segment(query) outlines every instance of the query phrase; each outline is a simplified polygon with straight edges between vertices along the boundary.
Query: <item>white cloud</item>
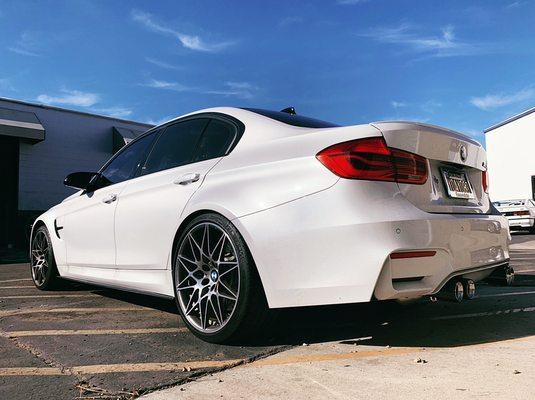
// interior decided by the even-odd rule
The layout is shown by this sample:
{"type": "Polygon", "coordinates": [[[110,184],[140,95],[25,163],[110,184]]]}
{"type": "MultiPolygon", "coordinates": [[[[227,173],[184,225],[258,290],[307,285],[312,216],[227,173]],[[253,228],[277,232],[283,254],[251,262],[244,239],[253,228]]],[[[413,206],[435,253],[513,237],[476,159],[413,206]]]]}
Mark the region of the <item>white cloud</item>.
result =
{"type": "Polygon", "coordinates": [[[506,10],[507,9],[517,8],[526,4],[526,2],[524,1],[515,1],[505,6],[506,10]]]}
{"type": "Polygon", "coordinates": [[[490,94],[480,97],[474,97],[470,99],[470,103],[480,109],[484,110],[488,110],[501,107],[520,102],[524,101],[529,100],[535,97],[535,90],[531,88],[527,88],[519,91],[515,93],[509,94],[490,94]]]}
{"type": "Polygon", "coordinates": [[[236,82],[230,81],[225,83],[226,88],[218,90],[209,90],[204,93],[225,96],[232,96],[245,99],[249,99],[255,96],[254,95],[253,92],[257,90],[257,87],[247,82],[236,82]]]}
{"type": "Polygon", "coordinates": [[[337,0],[337,4],[344,5],[353,5],[360,4],[370,1],[368,0],[337,0]]]}
{"type": "Polygon", "coordinates": [[[144,121],[145,123],[153,125],[160,125],[174,118],[171,116],[165,116],[165,117],[153,119],[154,118],[149,118],[144,121]]]}
{"type": "Polygon", "coordinates": [[[186,86],[177,82],[154,79],[151,79],[144,83],[140,84],[140,86],[148,87],[156,89],[169,90],[179,92],[193,92],[203,94],[226,96],[230,97],[232,96],[240,98],[247,99],[254,97],[254,92],[258,90],[257,87],[247,82],[228,81],[224,83],[224,87],[214,89],[199,87],[194,87],[186,86]]]}
{"type": "Polygon", "coordinates": [[[425,112],[429,113],[433,113],[437,110],[435,109],[442,107],[442,103],[438,102],[434,100],[428,100],[420,105],[420,108],[425,112]]]}
{"type": "Polygon", "coordinates": [[[404,102],[392,101],[391,102],[391,106],[396,109],[399,108],[406,107],[407,105],[408,104],[404,102]]]}
{"type": "Polygon", "coordinates": [[[146,57],[145,60],[147,62],[157,66],[161,68],[173,70],[177,70],[180,69],[179,67],[154,58],[146,57]]]}
{"type": "Polygon", "coordinates": [[[364,33],[360,34],[360,36],[371,38],[379,42],[390,44],[395,44],[404,46],[415,52],[422,53],[427,53],[435,57],[443,57],[458,56],[480,54],[483,50],[482,46],[461,41],[456,38],[454,31],[454,27],[450,24],[441,29],[440,35],[428,36],[416,34],[414,27],[407,23],[403,23],[396,27],[384,27],[376,28],[364,33]]]}
{"type": "Polygon", "coordinates": [[[16,47],[8,47],[7,50],[20,55],[35,57],[39,57],[40,55],[34,52],[29,51],[22,48],[16,47]]]}
{"type": "Polygon", "coordinates": [[[143,86],[157,89],[172,90],[181,92],[186,91],[192,90],[192,88],[190,88],[177,82],[166,81],[162,80],[152,79],[151,80],[145,83],[141,84],[141,86],[143,86]]]}
{"type": "Polygon", "coordinates": [[[84,92],[77,90],[73,90],[61,89],[61,95],[51,96],[46,94],[42,94],[37,97],[37,101],[45,104],[56,105],[65,105],[83,107],[90,107],[99,102],[100,96],[94,93],[84,92]]]}
{"type": "Polygon", "coordinates": [[[297,16],[290,16],[288,17],[283,18],[278,22],[279,27],[285,27],[291,25],[299,24],[303,22],[305,20],[301,17],[297,16]]]}
{"type": "Polygon", "coordinates": [[[184,33],[171,28],[155,21],[151,14],[137,10],[132,10],[131,15],[132,20],[141,24],[147,28],[157,33],[177,38],[183,47],[193,50],[204,52],[217,52],[236,44],[231,41],[229,41],[214,43],[208,43],[206,42],[198,36],[184,33]]]}
{"type": "Polygon", "coordinates": [[[107,108],[92,108],[91,111],[96,113],[99,114],[116,118],[126,118],[132,115],[133,113],[134,112],[130,109],[122,107],[109,107],[107,108]]]}
{"type": "Polygon", "coordinates": [[[37,52],[38,44],[38,36],[35,32],[26,31],[22,33],[17,41],[15,41],[14,45],[7,47],[7,50],[20,55],[27,56],[35,57],[39,57],[41,55],[37,52]]]}
{"type": "Polygon", "coordinates": [[[0,78],[0,90],[13,91],[15,91],[15,89],[11,82],[12,81],[8,78],[0,78]]]}

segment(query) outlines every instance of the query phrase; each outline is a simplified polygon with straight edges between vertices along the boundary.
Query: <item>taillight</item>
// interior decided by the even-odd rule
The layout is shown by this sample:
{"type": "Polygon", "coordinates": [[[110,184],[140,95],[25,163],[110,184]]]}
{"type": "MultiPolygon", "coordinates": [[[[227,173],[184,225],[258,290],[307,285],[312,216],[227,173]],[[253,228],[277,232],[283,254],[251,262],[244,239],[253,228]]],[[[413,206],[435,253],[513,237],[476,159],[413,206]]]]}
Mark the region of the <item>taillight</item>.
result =
{"type": "Polygon", "coordinates": [[[514,212],[514,216],[523,216],[530,215],[530,212],[527,210],[523,211],[516,211],[514,212]]]}
{"type": "Polygon", "coordinates": [[[488,188],[489,190],[488,174],[487,170],[483,170],[485,171],[482,171],[482,185],[484,192],[488,194],[489,192],[488,188]]]}
{"type": "Polygon", "coordinates": [[[337,175],[344,178],[353,179],[394,182],[416,184],[424,184],[427,180],[428,173],[427,168],[427,162],[424,157],[397,149],[390,149],[382,137],[373,137],[371,138],[359,139],[334,145],[323,150],[316,155],[317,159],[330,170],[337,175]]]}

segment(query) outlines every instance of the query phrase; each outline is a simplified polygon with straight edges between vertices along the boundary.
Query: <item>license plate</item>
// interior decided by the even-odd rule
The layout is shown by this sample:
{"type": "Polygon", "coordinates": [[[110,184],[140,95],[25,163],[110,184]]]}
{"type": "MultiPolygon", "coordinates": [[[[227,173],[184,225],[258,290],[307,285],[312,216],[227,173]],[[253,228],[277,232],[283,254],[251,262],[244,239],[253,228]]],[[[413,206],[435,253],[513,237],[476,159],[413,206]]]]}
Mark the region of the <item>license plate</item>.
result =
{"type": "Polygon", "coordinates": [[[471,199],[475,198],[474,192],[469,180],[465,172],[446,169],[441,170],[447,190],[448,194],[451,198],[471,199]]]}

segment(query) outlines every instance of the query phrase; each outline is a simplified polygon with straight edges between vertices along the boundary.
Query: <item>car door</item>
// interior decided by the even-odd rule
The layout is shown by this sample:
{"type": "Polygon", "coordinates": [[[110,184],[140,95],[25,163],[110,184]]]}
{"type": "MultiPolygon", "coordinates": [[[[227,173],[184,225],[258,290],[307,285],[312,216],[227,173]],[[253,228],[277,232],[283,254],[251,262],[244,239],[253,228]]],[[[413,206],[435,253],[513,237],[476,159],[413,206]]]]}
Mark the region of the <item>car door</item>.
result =
{"type": "Polygon", "coordinates": [[[142,169],[141,175],[130,181],[122,194],[117,208],[115,224],[118,268],[131,269],[165,269],[173,240],[178,226],[181,214],[191,196],[201,185],[205,176],[210,170],[230,148],[237,137],[237,127],[229,122],[220,119],[194,118],[173,124],[165,130],[155,144],[142,169]]]}
{"type": "Polygon", "coordinates": [[[118,199],[126,186],[128,179],[133,177],[147,153],[157,133],[151,133],[132,142],[122,150],[106,164],[92,183],[92,189],[69,201],[65,206],[66,213],[62,219],[63,226],[62,235],[66,244],[66,259],[68,267],[86,267],[115,268],[115,258],[116,254],[115,243],[114,218],[118,199]]]}

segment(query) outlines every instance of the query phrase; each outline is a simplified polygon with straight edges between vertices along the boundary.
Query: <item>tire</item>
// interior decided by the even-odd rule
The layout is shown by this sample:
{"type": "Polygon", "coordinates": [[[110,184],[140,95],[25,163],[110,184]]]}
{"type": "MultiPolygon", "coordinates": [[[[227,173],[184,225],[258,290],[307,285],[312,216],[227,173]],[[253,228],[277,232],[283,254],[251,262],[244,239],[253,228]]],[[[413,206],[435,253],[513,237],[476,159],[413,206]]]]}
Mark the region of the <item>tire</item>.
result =
{"type": "Polygon", "coordinates": [[[265,325],[269,313],[265,296],[254,262],[241,235],[230,221],[218,214],[208,213],[196,217],[182,230],[173,253],[173,277],[176,303],[183,321],[193,334],[205,341],[213,343],[231,343],[250,338],[265,325]]]}
{"type": "Polygon", "coordinates": [[[32,237],[30,256],[30,271],[33,282],[38,289],[43,290],[51,290],[56,286],[58,279],[58,274],[51,241],[49,233],[46,227],[43,225],[36,229],[32,237]]]}

